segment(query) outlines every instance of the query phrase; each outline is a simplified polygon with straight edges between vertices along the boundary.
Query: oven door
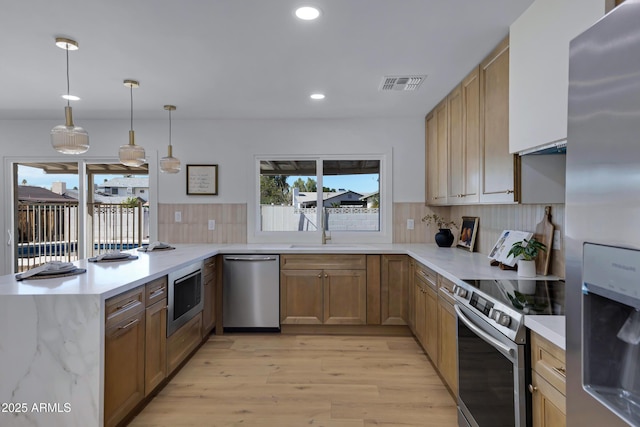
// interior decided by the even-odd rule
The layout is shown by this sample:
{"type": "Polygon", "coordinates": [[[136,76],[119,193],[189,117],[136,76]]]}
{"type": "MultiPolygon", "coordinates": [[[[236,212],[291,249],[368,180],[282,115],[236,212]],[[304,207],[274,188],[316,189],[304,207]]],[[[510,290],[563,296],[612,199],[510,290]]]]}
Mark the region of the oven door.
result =
{"type": "Polygon", "coordinates": [[[459,427],[524,427],[530,425],[530,402],[525,392],[526,376],[525,364],[526,353],[524,345],[518,345],[495,329],[480,316],[464,306],[455,305],[458,321],[457,331],[459,398],[459,427]]]}

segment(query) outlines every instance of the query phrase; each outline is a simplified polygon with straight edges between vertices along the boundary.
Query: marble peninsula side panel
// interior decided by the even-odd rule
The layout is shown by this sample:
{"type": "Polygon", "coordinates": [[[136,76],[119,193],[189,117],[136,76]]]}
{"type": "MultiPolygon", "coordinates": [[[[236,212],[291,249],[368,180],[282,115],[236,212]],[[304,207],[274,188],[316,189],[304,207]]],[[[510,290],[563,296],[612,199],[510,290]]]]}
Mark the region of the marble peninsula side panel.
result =
{"type": "Polygon", "coordinates": [[[4,427],[11,426],[65,427],[72,426],[100,426],[102,417],[101,399],[102,389],[101,380],[104,324],[101,314],[100,295],[0,295],[0,397],[0,425],[4,427]]]}

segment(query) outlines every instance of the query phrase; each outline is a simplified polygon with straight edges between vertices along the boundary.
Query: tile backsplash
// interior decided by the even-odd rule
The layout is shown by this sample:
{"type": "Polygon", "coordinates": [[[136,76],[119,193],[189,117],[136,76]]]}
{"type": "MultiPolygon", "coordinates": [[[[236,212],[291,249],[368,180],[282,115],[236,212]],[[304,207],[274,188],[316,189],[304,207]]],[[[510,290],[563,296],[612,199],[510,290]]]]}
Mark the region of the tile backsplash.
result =
{"type": "MultiPolygon", "coordinates": [[[[514,229],[526,231],[535,231],[536,225],[543,219],[545,204],[499,205],[478,205],[443,207],[426,207],[420,203],[395,203],[394,208],[394,243],[429,243],[434,242],[434,235],[438,231],[435,226],[427,227],[419,220],[425,215],[434,212],[446,218],[454,220],[459,223],[462,216],[471,216],[479,218],[479,227],[477,235],[475,251],[485,254],[489,253],[503,230],[508,229],[514,229]],[[414,219],[414,230],[406,230],[407,219],[414,219]]],[[[561,248],[552,252],[550,273],[561,277],[565,277],[564,250],[564,222],[565,208],[564,204],[551,204],[551,210],[552,222],[561,235],[561,248]]],[[[457,240],[457,230],[453,230],[456,235],[457,240]]]]}
{"type": "Polygon", "coordinates": [[[158,227],[159,240],[174,243],[247,243],[247,204],[169,204],[159,203],[158,227]],[[215,220],[215,230],[208,230],[208,220],[215,220]],[[176,223],[176,212],[180,212],[181,221],[176,223]]]}
{"type": "MultiPolygon", "coordinates": [[[[545,205],[540,204],[520,205],[479,205],[444,207],[427,207],[422,203],[394,203],[393,226],[393,243],[434,243],[434,236],[438,229],[435,225],[427,226],[420,219],[429,214],[434,213],[459,223],[462,216],[470,216],[479,217],[479,226],[476,243],[476,252],[488,254],[497,240],[502,230],[511,229],[534,231],[537,224],[542,220],[545,205]],[[407,229],[407,219],[413,219],[414,227],[411,231],[407,229]]],[[[247,204],[168,204],[164,203],[159,205],[159,240],[174,243],[247,243],[247,204]],[[215,230],[208,230],[208,222],[212,218],[216,223],[215,230]],[[181,222],[175,222],[175,212],[180,212],[181,222]]],[[[561,237],[561,249],[552,251],[551,273],[561,277],[565,276],[564,253],[564,242],[561,237]]],[[[564,204],[551,204],[552,223],[562,236],[564,235],[564,204]]],[[[457,230],[453,230],[456,235],[457,240],[457,230]]]]}

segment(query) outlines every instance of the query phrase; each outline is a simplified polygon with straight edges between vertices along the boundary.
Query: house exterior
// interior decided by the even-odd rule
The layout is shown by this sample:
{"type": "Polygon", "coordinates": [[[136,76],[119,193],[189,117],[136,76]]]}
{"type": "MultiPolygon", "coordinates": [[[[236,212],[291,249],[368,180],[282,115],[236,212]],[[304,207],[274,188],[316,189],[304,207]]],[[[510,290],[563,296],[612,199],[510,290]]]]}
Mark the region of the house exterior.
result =
{"type": "Polygon", "coordinates": [[[96,193],[107,196],[116,196],[125,199],[131,197],[138,197],[146,202],[149,198],[149,177],[119,177],[117,178],[113,178],[97,186],[96,193]]]}
{"type": "MultiPolygon", "coordinates": [[[[363,207],[367,205],[362,199],[362,194],[349,190],[343,190],[335,192],[323,192],[323,206],[326,207],[353,206],[363,207]]],[[[317,192],[299,192],[295,191],[293,205],[301,208],[316,207],[317,205],[317,192]]]]}

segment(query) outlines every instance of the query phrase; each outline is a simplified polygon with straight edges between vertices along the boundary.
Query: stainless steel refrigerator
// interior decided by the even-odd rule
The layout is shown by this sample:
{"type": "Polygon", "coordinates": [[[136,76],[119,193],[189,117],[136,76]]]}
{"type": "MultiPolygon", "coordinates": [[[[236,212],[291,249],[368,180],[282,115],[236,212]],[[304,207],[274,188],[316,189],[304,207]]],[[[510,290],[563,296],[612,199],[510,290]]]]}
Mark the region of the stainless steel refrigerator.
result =
{"type": "Polygon", "coordinates": [[[571,42],[570,49],[566,195],[566,306],[567,343],[567,425],[572,427],[640,425],[640,0],[628,0],[571,42]]]}

